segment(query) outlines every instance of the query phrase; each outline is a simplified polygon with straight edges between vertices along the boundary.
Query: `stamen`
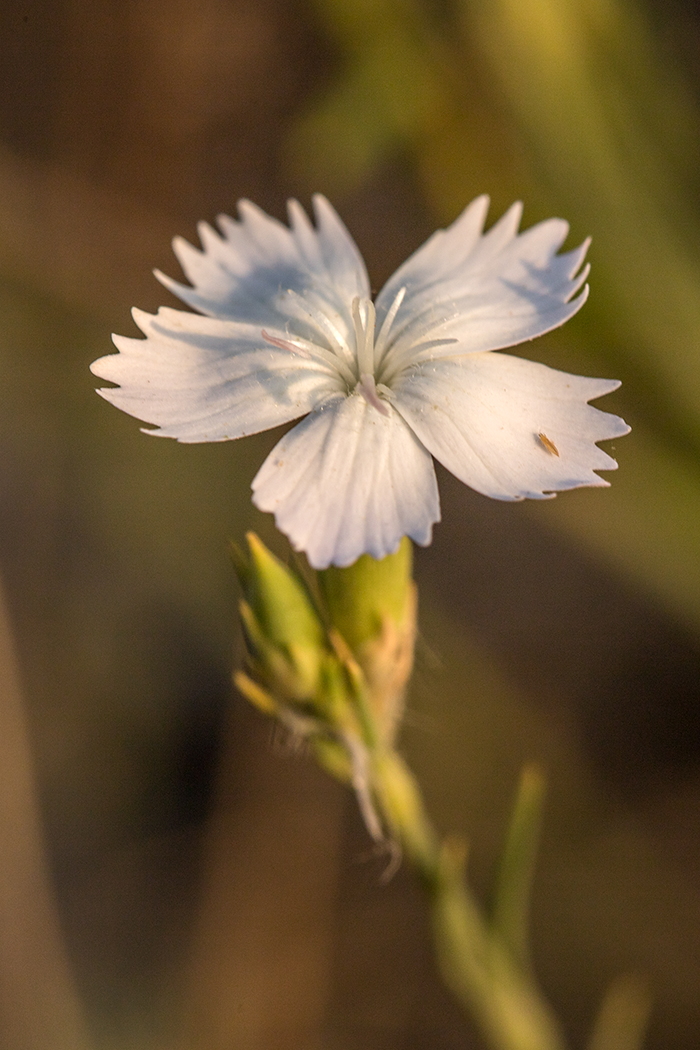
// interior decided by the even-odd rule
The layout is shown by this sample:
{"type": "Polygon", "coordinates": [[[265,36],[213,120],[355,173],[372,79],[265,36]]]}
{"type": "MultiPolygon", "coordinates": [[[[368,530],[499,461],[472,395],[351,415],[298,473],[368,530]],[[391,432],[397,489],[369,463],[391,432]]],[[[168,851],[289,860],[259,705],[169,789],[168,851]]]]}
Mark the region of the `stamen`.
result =
{"type": "Polygon", "coordinates": [[[378,335],[375,342],[374,361],[375,369],[377,367],[387,339],[389,331],[406,293],[406,288],[404,285],[399,291],[395,297],[390,308],[385,317],[378,335]]]}
{"type": "Polygon", "coordinates": [[[383,383],[388,383],[404,368],[435,356],[428,352],[438,347],[458,343],[457,338],[446,338],[430,340],[413,345],[397,356],[390,351],[385,360],[384,367],[381,372],[381,379],[383,383]]]}
{"type": "Polygon", "coordinates": [[[438,338],[420,343],[416,343],[411,349],[412,354],[417,355],[439,346],[454,344],[458,342],[458,339],[454,337],[448,337],[444,338],[438,338]]]}
{"type": "Polygon", "coordinates": [[[345,356],[345,346],[342,335],[323,310],[317,307],[314,311],[309,309],[310,292],[303,296],[290,288],[286,293],[287,299],[291,301],[296,308],[296,316],[300,319],[305,319],[322,334],[326,336],[335,352],[341,356],[345,356]]]}
{"type": "Polygon", "coordinates": [[[366,371],[374,374],[374,341],[375,335],[376,313],[374,303],[369,299],[365,301],[366,310],[365,327],[365,357],[368,367],[362,369],[362,362],[358,362],[361,374],[366,371]]]}
{"type": "Polygon", "coordinates": [[[264,340],[268,343],[280,349],[289,351],[294,354],[297,354],[308,359],[312,359],[312,355],[308,350],[296,345],[290,341],[278,338],[267,333],[265,329],[262,329],[261,334],[264,340]]]}
{"type": "Polygon", "coordinates": [[[440,321],[436,321],[436,316],[447,303],[429,300],[419,309],[415,306],[413,311],[408,312],[394,333],[391,353],[399,345],[404,346],[408,345],[412,346],[420,342],[423,337],[430,332],[436,332],[443,328],[451,321],[461,316],[459,311],[445,312],[440,321]]]}
{"type": "Polygon", "coordinates": [[[295,341],[286,340],[271,335],[263,329],[261,334],[265,341],[279,348],[313,361],[318,365],[325,365],[333,375],[342,377],[343,381],[350,387],[356,382],[356,377],[344,360],[330,350],[297,337],[295,341]]]}
{"type": "Polygon", "coordinates": [[[363,366],[364,362],[365,332],[360,311],[360,301],[358,297],[354,297],[352,301],[351,308],[355,336],[356,356],[360,372],[367,370],[363,366]]]}
{"type": "Polygon", "coordinates": [[[382,415],[386,417],[390,415],[388,405],[380,399],[377,393],[374,377],[372,374],[363,373],[357,386],[366,401],[382,415]]]}
{"type": "Polygon", "coordinates": [[[373,303],[368,299],[361,300],[356,296],[352,302],[352,315],[355,332],[357,364],[360,374],[372,374],[374,369],[374,328],[376,315],[373,303]],[[363,307],[365,316],[361,316],[363,307]]]}

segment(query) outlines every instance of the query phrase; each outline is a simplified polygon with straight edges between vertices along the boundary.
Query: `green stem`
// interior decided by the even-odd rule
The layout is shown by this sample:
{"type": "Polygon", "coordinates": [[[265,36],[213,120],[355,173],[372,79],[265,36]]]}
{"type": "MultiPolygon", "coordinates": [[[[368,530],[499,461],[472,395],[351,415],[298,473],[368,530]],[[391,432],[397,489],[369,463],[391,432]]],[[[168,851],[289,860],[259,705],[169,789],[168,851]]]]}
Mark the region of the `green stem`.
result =
{"type": "Polygon", "coordinates": [[[372,755],[373,788],[385,820],[423,883],[431,903],[436,950],[445,982],[477,1023],[485,1039],[494,1050],[564,1050],[565,1044],[557,1022],[528,968],[522,964],[501,935],[487,921],[466,882],[464,871],[465,847],[458,842],[441,844],[427,816],[418,785],[408,767],[394,750],[372,755]]]}

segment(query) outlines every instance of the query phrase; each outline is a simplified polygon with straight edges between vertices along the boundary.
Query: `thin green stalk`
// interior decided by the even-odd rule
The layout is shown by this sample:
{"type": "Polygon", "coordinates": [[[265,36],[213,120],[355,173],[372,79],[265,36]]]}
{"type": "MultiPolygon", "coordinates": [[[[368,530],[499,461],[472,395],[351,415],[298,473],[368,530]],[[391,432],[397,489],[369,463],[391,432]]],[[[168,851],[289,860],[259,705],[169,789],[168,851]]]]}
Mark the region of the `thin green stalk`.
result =
{"type": "Polygon", "coordinates": [[[512,954],[524,968],[530,965],[528,937],[529,902],[539,843],[545,787],[545,780],[542,771],[534,764],[528,764],[523,770],[515,804],[500,861],[495,885],[492,912],[493,926],[508,946],[512,954]]]}
{"type": "Polygon", "coordinates": [[[556,1019],[531,973],[495,926],[488,921],[469,888],[464,873],[465,847],[458,842],[440,843],[426,812],[417,782],[401,757],[393,750],[372,757],[373,786],[381,812],[400,845],[408,862],[416,869],[430,900],[436,949],[444,979],[454,994],[475,1020],[492,1050],[564,1050],[565,1044],[556,1019]]]}

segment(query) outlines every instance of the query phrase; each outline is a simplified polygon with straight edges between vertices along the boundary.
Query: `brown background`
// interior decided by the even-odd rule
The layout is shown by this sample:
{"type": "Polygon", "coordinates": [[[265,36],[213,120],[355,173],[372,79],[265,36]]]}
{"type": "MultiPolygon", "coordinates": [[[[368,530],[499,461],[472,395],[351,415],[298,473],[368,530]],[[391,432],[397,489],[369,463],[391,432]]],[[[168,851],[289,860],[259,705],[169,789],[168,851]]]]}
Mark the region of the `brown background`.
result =
{"type": "MultiPolygon", "coordinates": [[[[236,588],[225,545],[252,526],[283,553],[270,522],[249,505],[247,486],[277,434],[228,445],[194,447],[150,440],[93,394],[88,362],[108,351],[110,329],[134,335],[129,306],[153,309],[169,298],[149,274],[154,266],[177,275],[169,240],[247,196],[280,218],[291,193],[308,203],[309,186],[289,160],[288,130],[342,68],[343,52],[315,8],[299,0],[4,0],[0,13],[0,555],[24,694],[31,753],[61,930],[54,936],[62,976],[44,974],[52,919],[41,920],[37,954],[24,960],[25,928],[10,936],[0,969],[8,1050],[77,1044],[111,1048],[439,1050],[480,1044],[434,975],[422,902],[407,871],[383,886],[352,800],[231,694],[230,668],[240,654],[235,631],[236,588]],[[17,967],[26,979],[20,994],[11,992],[17,967]],[[52,980],[64,1005],[51,1005],[52,980]]],[[[657,999],[648,1046],[656,1049],[698,1046],[699,998],[699,652],[697,638],[609,565],[596,561],[529,508],[491,504],[442,473],[443,520],[432,547],[416,556],[424,625],[404,742],[441,827],[472,835],[472,878],[485,894],[521,763],[540,758],[550,770],[550,807],[534,903],[534,944],[539,973],[576,1046],[582,1044],[605,986],[619,971],[647,974],[657,999]]],[[[436,224],[409,151],[397,148],[334,201],[360,246],[376,288],[436,224]]],[[[698,35],[695,11],[677,6],[659,38],[688,67],[698,35]]],[[[620,394],[607,407],[635,415],[634,387],[629,404],[620,394]]],[[[564,498],[591,502],[609,494],[585,491],[564,498]]],[[[6,734],[6,766],[22,738],[6,734]]]]}

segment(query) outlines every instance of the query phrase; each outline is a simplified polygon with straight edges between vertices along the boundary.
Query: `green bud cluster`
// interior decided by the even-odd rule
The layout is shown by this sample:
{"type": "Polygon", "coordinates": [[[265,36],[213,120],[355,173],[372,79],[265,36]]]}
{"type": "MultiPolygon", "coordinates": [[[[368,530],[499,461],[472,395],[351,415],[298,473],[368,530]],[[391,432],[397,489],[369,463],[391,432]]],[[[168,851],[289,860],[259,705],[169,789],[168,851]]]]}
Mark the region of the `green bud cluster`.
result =
{"type": "Polygon", "coordinates": [[[234,677],[238,688],[256,706],[310,741],[318,760],[336,778],[358,784],[358,755],[392,743],[402,708],[404,691],[411,670],[415,629],[415,589],[411,579],[411,543],[404,541],[396,554],[379,562],[365,555],[348,569],[330,569],[318,574],[319,600],[315,601],[303,579],[267,549],[256,535],[247,535],[248,554],[234,550],[234,558],[244,596],[239,608],[248,652],[248,668],[234,677]]]}

